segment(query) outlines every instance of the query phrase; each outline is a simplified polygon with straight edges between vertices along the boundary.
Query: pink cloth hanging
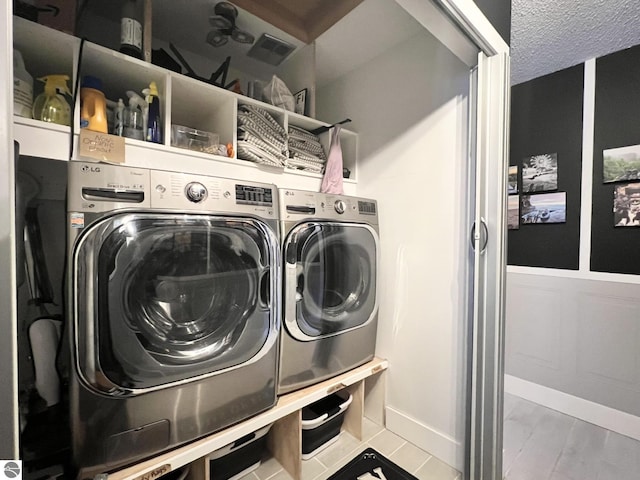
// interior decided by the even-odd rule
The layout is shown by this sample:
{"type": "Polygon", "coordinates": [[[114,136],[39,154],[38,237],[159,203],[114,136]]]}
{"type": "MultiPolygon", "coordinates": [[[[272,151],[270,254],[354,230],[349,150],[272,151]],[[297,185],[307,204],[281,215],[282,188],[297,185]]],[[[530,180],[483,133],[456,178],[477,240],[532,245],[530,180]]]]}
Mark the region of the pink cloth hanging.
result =
{"type": "Polygon", "coordinates": [[[329,151],[327,157],[325,172],[322,181],[320,190],[322,193],[343,194],[343,163],[342,152],[340,142],[340,133],[341,129],[340,125],[336,125],[331,130],[331,138],[329,151]]]}

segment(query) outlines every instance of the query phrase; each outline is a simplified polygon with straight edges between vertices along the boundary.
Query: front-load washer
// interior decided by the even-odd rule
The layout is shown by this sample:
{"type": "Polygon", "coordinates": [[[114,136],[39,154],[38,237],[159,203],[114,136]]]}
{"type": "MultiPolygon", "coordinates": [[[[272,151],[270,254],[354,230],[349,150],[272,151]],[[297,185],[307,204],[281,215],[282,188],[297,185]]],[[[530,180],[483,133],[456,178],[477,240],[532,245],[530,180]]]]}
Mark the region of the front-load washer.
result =
{"type": "Polygon", "coordinates": [[[275,405],[280,317],[280,245],[277,233],[278,198],[274,185],[113,165],[70,162],[68,191],[70,343],[73,357],[70,380],[70,402],[73,460],[81,478],[91,478],[98,472],[108,472],[221,429],[275,405]]]}
{"type": "Polygon", "coordinates": [[[280,189],[280,218],[283,243],[283,323],[279,369],[278,394],[286,393],[318,382],[349,370],[372,359],[375,352],[378,307],[377,298],[379,243],[377,205],[376,200],[304,191],[280,189]]]}

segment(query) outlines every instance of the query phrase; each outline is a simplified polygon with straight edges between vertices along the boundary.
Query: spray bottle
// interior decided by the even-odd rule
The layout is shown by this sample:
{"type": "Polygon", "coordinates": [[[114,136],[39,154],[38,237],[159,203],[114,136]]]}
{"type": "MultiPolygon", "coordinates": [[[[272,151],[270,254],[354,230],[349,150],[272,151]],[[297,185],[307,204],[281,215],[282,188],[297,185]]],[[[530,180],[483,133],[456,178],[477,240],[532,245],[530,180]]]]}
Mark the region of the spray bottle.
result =
{"type": "Polygon", "coordinates": [[[145,136],[146,118],[148,110],[147,102],[139,95],[133,91],[126,91],[127,95],[129,98],[129,105],[124,112],[124,136],[140,140],[144,140],[145,136]]]}
{"type": "Polygon", "coordinates": [[[160,107],[159,96],[156,83],[153,80],[150,84],[148,89],[144,89],[142,92],[145,96],[149,107],[148,114],[148,121],[146,131],[146,140],[156,143],[162,143],[162,124],[160,116],[160,107]]]}
{"type": "Polygon", "coordinates": [[[126,107],[121,97],[117,102],[107,99],[106,98],[107,111],[107,115],[110,133],[119,136],[124,136],[124,128],[126,107]]]}
{"type": "Polygon", "coordinates": [[[125,110],[125,106],[122,98],[119,98],[117,104],[115,104],[113,108],[114,112],[113,132],[112,133],[119,136],[124,136],[125,110]]]}
{"type": "Polygon", "coordinates": [[[33,106],[33,118],[39,120],[68,126],[70,123],[70,108],[69,104],[60,92],[72,96],[68,88],[67,83],[69,79],[69,75],[49,75],[37,79],[45,83],[44,92],[35,99],[33,106]]]}

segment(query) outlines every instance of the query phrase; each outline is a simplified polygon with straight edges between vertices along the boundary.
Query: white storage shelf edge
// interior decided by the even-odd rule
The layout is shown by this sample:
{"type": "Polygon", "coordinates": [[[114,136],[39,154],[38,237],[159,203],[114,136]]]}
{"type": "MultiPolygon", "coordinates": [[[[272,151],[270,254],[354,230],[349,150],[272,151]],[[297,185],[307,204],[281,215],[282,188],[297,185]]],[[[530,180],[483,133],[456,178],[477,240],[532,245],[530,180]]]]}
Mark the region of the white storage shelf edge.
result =
{"type": "MultiPolygon", "coordinates": [[[[102,78],[107,96],[114,99],[126,97],[126,90],[142,90],[151,80],[156,81],[161,94],[161,114],[165,125],[163,144],[159,145],[126,139],[126,165],[222,176],[274,183],[280,187],[319,190],[322,175],[298,170],[265,167],[235,158],[220,157],[171,147],[171,123],[220,134],[221,144],[231,143],[237,152],[237,107],[241,104],[252,104],[265,108],[285,129],[292,125],[311,130],[328,124],[318,120],[296,114],[166,70],[87,42],[82,53],[81,75],[91,74],[102,78]]],[[[14,44],[23,54],[28,69],[38,76],[50,73],[62,73],[70,76],[69,87],[74,86],[77,77],[76,66],[80,48],[80,39],[14,16],[14,44]],[[66,48],[49,48],[61,45],[66,48]]],[[[14,116],[14,137],[19,142],[21,155],[60,160],[69,160],[69,128],[14,116]]],[[[356,195],[357,134],[343,129],[341,135],[344,166],[351,171],[351,179],[345,179],[345,193],[356,195]]],[[[76,123],[80,113],[79,100],[74,107],[76,123]]],[[[328,145],[328,134],[321,139],[324,146],[328,145]]],[[[41,86],[35,86],[34,95],[41,91],[41,86]]]]}
{"type": "MultiPolygon", "coordinates": [[[[203,153],[130,139],[126,139],[125,150],[126,160],[125,164],[128,166],[224,177],[276,184],[279,188],[303,189],[313,191],[319,191],[321,179],[320,175],[307,172],[273,168],[241,160],[210,155],[203,153]]],[[[69,156],[69,128],[63,126],[15,117],[14,126],[14,138],[20,145],[20,155],[66,161],[69,156]]],[[[345,178],[344,185],[345,195],[357,195],[356,182],[345,178]]],[[[78,150],[78,135],[75,135],[74,153],[78,150]]],[[[76,153],[73,160],[78,160],[76,153]]]]}

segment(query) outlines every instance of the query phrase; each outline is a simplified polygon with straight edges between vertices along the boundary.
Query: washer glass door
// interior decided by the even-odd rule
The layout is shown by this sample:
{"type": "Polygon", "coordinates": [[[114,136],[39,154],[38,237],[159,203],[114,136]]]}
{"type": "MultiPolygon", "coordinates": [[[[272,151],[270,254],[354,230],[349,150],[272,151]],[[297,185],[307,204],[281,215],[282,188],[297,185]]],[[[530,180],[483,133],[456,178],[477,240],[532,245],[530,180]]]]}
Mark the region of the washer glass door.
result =
{"type": "Polygon", "coordinates": [[[81,376],[94,388],[112,393],[114,389],[133,394],[135,389],[147,389],[215,372],[244,363],[260,355],[277,336],[277,312],[273,302],[276,297],[277,242],[270,228],[262,222],[252,219],[235,219],[198,215],[150,214],[120,214],[90,226],[83,235],[74,253],[78,279],[74,282],[77,313],[75,321],[78,363],[81,376]]]}
{"type": "Polygon", "coordinates": [[[333,335],[362,326],[371,321],[377,312],[376,288],[377,274],[378,237],[376,231],[366,224],[322,222],[307,222],[294,227],[287,237],[284,248],[286,257],[285,274],[285,320],[288,331],[297,339],[305,341],[333,335]]]}

